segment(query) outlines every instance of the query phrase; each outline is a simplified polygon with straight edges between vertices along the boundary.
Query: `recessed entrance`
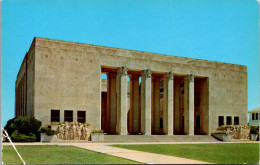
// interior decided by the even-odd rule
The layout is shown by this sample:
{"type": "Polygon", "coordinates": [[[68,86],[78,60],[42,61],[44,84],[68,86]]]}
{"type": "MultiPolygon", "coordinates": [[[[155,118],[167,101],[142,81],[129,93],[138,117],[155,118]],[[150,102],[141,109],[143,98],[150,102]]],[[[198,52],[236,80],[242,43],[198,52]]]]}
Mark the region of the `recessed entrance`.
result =
{"type": "MultiPolygon", "coordinates": [[[[190,134],[200,135],[204,134],[208,134],[208,78],[196,77],[191,81],[187,81],[188,75],[174,75],[173,83],[173,87],[169,86],[165,86],[165,82],[168,81],[166,73],[152,72],[150,77],[151,89],[147,88],[146,90],[150,90],[151,103],[150,119],[144,118],[142,119],[142,107],[141,103],[142,99],[146,99],[142,93],[142,83],[141,79],[143,71],[141,70],[134,70],[128,69],[126,77],[128,79],[124,79],[124,84],[127,84],[126,91],[127,89],[125,100],[123,103],[127,106],[119,112],[118,111],[119,102],[118,89],[122,82],[118,81],[119,68],[105,67],[103,65],[101,78],[102,80],[101,89],[102,87],[101,96],[101,128],[108,134],[117,134],[118,124],[118,115],[125,112],[125,120],[124,126],[127,130],[126,133],[132,135],[145,134],[142,131],[142,120],[150,120],[147,128],[150,129],[150,134],[155,135],[168,134],[164,131],[170,126],[164,124],[167,121],[174,121],[170,124],[173,129],[174,134],[179,135],[188,134],[185,131],[188,124],[192,131],[190,134]],[[165,113],[172,105],[173,111],[172,117],[170,120],[165,117],[165,113]],[[169,107],[166,101],[170,102],[168,88],[171,88],[171,92],[173,92],[172,103],[169,107]],[[187,103],[195,107],[192,108],[193,115],[187,114],[187,111],[190,111],[189,106],[187,109],[187,103]],[[194,104],[186,101],[189,99],[189,95],[194,95],[194,104]],[[195,93],[187,95],[188,90],[195,93]],[[193,88],[188,88],[189,84],[193,88]],[[194,121],[190,120],[194,117],[194,121]]],[[[145,109],[145,110],[147,114],[147,109],[145,109]]]]}
{"type": "Polygon", "coordinates": [[[195,78],[194,85],[194,93],[195,91],[194,98],[194,131],[195,135],[202,135],[207,134],[209,133],[208,128],[209,117],[208,110],[208,79],[206,78],[195,78]]]}

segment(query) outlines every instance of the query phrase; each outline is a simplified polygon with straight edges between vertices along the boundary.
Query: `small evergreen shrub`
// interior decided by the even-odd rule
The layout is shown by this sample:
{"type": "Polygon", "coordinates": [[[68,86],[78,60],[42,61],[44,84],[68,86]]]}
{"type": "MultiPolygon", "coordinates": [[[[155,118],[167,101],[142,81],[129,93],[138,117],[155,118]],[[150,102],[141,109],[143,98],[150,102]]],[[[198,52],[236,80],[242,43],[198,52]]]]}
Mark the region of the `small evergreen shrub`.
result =
{"type": "Polygon", "coordinates": [[[14,121],[14,125],[16,129],[19,133],[26,134],[30,133],[37,134],[37,132],[41,125],[41,121],[38,120],[33,117],[21,117],[23,116],[16,118],[14,121]]]}
{"type": "Polygon", "coordinates": [[[94,133],[103,133],[103,130],[101,129],[95,129],[91,132],[94,133]]]}
{"type": "Polygon", "coordinates": [[[259,126],[251,126],[250,130],[250,134],[259,134],[259,126]]]}
{"type": "Polygon", "coordinates": [[[36,135],[32,133],[29,133],[29,135],[21,134],[23,133],[18,133],[18,130],[16,130],[12,133],[11,138],[13,142],[35,142],[36,140],[36,135]]]}
{"type": "Polygon", "coordinates": [[[60,122],[51,122],[51,125],[60,125],[60,122]]]}
{"type": "Polygon", "coordinates": [[[12,141],[21,142],[32,142],[37,140],[38,142],[40,139],[40,137],[38,131],[41,125],[41,121],[38,120],[33,117],[27,117],[21,116],[9,120],[6,125],[5,128],[7,131],[12,140],[12,141]],[[22,139],[19,139],[20,138],[22,139]]]}
{"type": "Polygon", "coordinates": [[[7,132],[9,135],[10,137],[15,130],[14,121],[16,118],[14,118],[9,120],[8,119],[6,126],[4,128],[7,132]]]}
{"type": "Polygon", "coordinates": [[[40,133],[46,133],[48,135],[54,135],[55,131],[55,130],[50,129],[52,128],[46,127],[39,127],[41,128],[37,131],[40,133]]]}

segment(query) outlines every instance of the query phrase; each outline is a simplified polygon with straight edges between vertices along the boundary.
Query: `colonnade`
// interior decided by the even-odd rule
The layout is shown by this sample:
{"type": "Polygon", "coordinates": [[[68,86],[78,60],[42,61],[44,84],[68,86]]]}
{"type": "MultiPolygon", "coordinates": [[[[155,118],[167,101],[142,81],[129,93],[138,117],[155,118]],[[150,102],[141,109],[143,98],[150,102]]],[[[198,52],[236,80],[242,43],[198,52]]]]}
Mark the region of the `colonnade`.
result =
{"type": "MultiPolygon", "coordinates": [[[[151,135],[153,131],[157,135],[160,131],[160,84],[161,78],[163,82],[163,121],[163,134],[168,135],[174,135],[174,72],[169,72],[163,73],[161,77],[153,76],[152,71],[149,69],[136,73],[131,72],[130,81],[130,112],[127,105],[128,93],[127,91],[128,87],[127,81],[128,69],[124,66],[117,69],[117,72],[107,72],[107,113],[106,118],[107,122],[105,128],[111,134],[127,135],[128,133],[135,134],[151,135]],[[139,77],[141,77],[141,86],[139,86],[139,77]],[[128,114],[130,122],[127,122],[128,114]],[[154,114],[152,117],[152,109],[154,114]]],[[[184,99],[184,133],[188,135],[194,135],[194,75],[190,74],[185,76],[184,86],[185,90],[184,99]]]]}

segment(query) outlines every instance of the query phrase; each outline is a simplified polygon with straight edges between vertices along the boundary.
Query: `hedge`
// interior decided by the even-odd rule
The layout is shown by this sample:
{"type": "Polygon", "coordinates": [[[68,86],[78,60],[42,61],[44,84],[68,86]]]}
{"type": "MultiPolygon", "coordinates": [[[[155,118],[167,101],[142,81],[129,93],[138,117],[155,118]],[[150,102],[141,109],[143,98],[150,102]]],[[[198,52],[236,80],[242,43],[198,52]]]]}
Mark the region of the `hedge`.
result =
{"type": "Polygon", "coordinates": [[[36,135],[32,133],[29,133],[29,135],[21,134],[23,133],[18,133],[18,130],[16,130],[12,133],[11,138],[13,142],[35,142],[36,140],[36,135]]]}
{"type": "Polygon", "coordinates": [[[4,128],[6,130],[13,141],[22,142],[24,141],[25,142],[39,141],[40,137],[39,133],[38,131],[41,125],[41,121],[38,120],[33,117],[25,117],[21,116],[9,120],[4,128]]]}

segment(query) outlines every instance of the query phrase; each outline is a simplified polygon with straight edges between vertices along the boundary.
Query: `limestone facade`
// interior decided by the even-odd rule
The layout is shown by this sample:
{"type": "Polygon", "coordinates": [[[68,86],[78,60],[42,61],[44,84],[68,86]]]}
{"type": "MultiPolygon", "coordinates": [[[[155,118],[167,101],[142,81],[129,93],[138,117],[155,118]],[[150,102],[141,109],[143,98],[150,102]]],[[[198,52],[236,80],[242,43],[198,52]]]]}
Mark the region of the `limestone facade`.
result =
{"type": "Polygon", "coordinates": [[[17,76],[15,92],[15,116],[33,116],[42,121],[43,125],[49,124],[53,120],[76,122],[80,119],[90,123],[93,128],[102,129],[109,134],[118,134],[122,135],[133,134],[163,134],[167,135],[180,134],[194,135],[199,134],[209,134],[220,125],[227,124],[236,124],[245,125],[247,121],[247,70],[246,66],[209,61],[144,52],[107,47],[41,38],[36,37],[33,41],[29,50],[26,54],[17,76]],[[101,73],[107,74],[107,82],[102,84],[101,73]]]}

